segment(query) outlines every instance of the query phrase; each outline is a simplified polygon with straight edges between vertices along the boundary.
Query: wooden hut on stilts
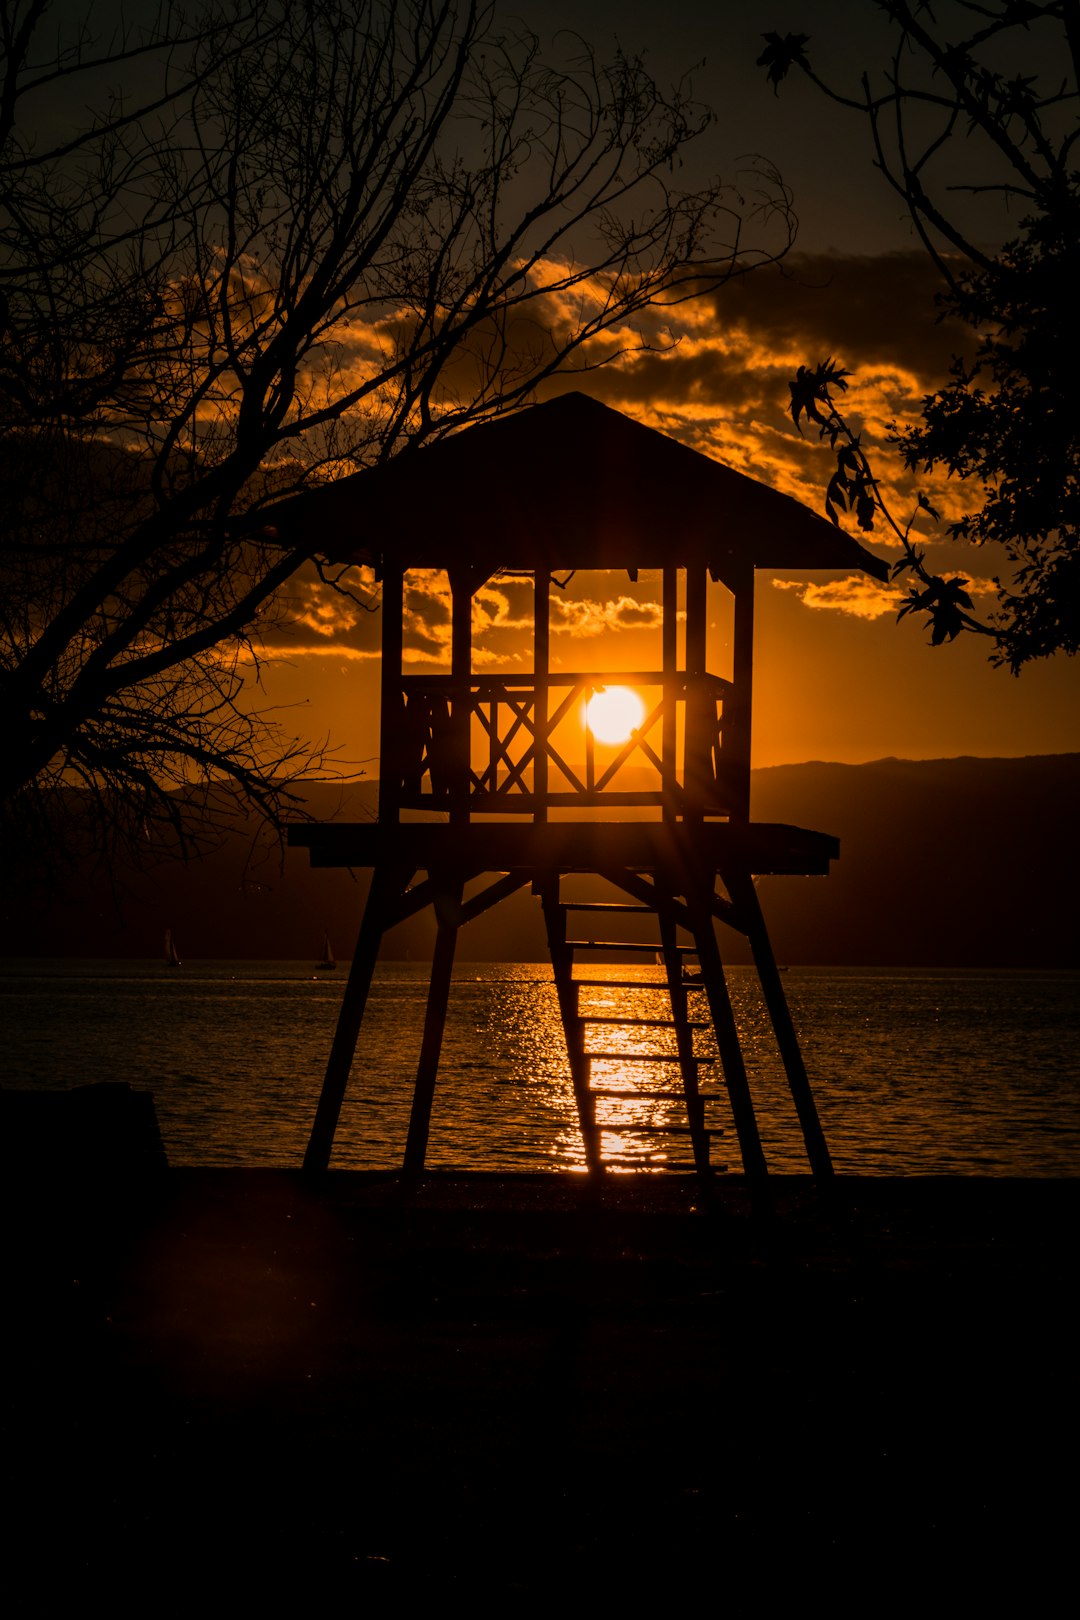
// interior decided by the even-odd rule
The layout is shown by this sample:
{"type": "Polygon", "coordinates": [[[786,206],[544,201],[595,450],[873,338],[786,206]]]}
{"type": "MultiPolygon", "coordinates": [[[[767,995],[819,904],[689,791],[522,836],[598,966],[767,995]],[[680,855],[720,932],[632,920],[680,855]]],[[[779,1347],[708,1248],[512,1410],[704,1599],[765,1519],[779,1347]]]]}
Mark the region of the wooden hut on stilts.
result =
{"type": "Polygon", "coordinates": [[[718,1102],[733,1125],[747,1178],[764,1178],[766,1163],[717,932],[718,922],[747,937],[814,1176],[830,1176],[831,1161],[754,884],[757,874],[826,874],[839,846],[828,834],[749,819],[755,575],[762,570],[856,570],[887,579],[887,565],[800,504],[578,393],[484,424],[290,503],[281,513],[323,553],[372,565],[382,583],[381,733],[377,822],[295,825],[288,835],[319,867],[370,868],[373,874],[305,1161],[311,1171],[327,1168],[381,942],[388,929],[429,906],[438,922],[403,1167],[408,1175],[424,1170],[457,937],[469,922],[525,887],[542,906],[587,1168],[598,1175],[612,1162],[611,1143],[630,1165],[710,1167],[718,1102]],[[613,676],[609,669],[568,670],[551,658],[551,593],[576,570],[658,571],[662,610],[660,667],[618,673],[644,700],[644,717],[624,743],[599,756],[588,729],[581,743],[581,706],[613,676]],[[492,577],[509,573],[532,580],[532,671],[497,676],[472,667],[472,599],[492,577]],[[406,576],[413,569],[445,569],[453,601],[450,672],[412,675],[402,668],[406,576]],[[663,1018],[591,1014],[589,958],[635,951],[662,965],[663,1018]],[[667,1044],[652,1085],[603,1084],[613,1025],[667,1026],[667,1044]],[[732,651],[726,675],[707,668],[709,591],[729,597],[732,651]],[[715,1036],[717,1078],[704,1085],[695,1032],[715,1036]],[[581,899],[582,875],[601,880],[617,900],[581,899]],[[626,929],[628,912],[643,934],[635,940],[603,937],[626,929]],[[575,718],[583,760],[566,741],[575,718]],[[643,1096],[665,1102],[654,1114],[640,1107],[643,1096]]]}

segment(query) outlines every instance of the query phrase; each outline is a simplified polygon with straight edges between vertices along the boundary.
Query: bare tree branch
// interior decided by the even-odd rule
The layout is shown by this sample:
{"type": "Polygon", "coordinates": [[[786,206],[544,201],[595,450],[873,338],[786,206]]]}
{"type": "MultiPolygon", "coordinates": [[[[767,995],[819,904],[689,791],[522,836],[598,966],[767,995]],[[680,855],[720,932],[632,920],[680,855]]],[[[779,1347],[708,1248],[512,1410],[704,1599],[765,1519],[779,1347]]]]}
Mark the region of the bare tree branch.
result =
{"type": "Polygon", "coordinates": [[[496,30],[489,7],[472,0],[207,0],[99,42],[85,26],[52,38],[39,0],[0,4],[0,726],[0,827],[51,856],[74,837],[69,789],[81,786],[77,824],[102,852],[201,837],[237,798],[275,817],[294,777],[329,767],[323,748],[298,741],[254,700],[262,633],[282,611],[279,589],[307,559],[267,527],[262,508],[296,488],[403,453],[478,419],[519,407],[555,372],[600,364],[619,345],[597,342],[658,300],[684,297],[781,255],[793,236],[790,198],[764,166],[752,207],[721,182],[684,194],[672,182],[684,150],[708,129],[711,117],[678,87],[665,94],[632,56],[602,62],[579,41],[569,61],[547,62],[533,36],[496,30]]]}

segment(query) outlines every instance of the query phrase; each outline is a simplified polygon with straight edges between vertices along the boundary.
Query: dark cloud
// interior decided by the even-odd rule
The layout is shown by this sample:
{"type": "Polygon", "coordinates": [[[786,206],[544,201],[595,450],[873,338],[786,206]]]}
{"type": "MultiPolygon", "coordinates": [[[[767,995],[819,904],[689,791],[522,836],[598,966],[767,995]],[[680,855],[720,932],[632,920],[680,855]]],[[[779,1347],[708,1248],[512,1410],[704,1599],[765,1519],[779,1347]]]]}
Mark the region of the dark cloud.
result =
{"type": "MultiPolygon", "coordinates": [[[[683,304],[640,312],[632,325],[604,333],[581,354],[583,369],[549,380],[543,397],[577,387],[763,482],[787,491],[819,510],[834,454],[812,434],[798,435],[789,415],[788,381],[797,365],[833,357],[853,374],[843,407],[872,455],[881,487],[902,517],[914,504],[911,482],[889,444],[889,424],[917,414],[922,396],[941,382],[966,330],[938,319],[939,280],[923,253],[792,255],[782,269],[763,269],[683,304]]],[[[377,619],[334,593],[307,569],[295,586],[292,627],[282,642],[292,652],[342,650],[356,657],[372,657],[378,650],[377,619]]],[[[519,632],[531,618],[531,602],[518,581],[491,580],[474,602],[474,652],[479,662],[520,657],[519,632]]],[[[449,654],[450,604],[445,576],[416,570],[406,591],[405,659],[445,664],[449,654]]],[[[657,604],[584,595],[553,606],[553,628],[577,637],[652,626],[657,604]]],[[[799,590],[806,604],[871,617],[895,610],[895,594],[840,582],[826,590],[799,590]]],[[[535,345],[550,340],[542,321],[511,322],[500,338],[533,362],[535,345]]],[[[570,320],[561,296],[540,299],[534,311],[561,334],[570,320]]],[[[957,489],[931,487],[934,503],[955,517],[957,489]]],[[[479,356],[470,352],[458,357],[467,372],[479,356]]],[[[872,538],[887,545],[890,536],[879,529],[872,538]]]]}
{"type": "Polygon", "coordinates": [[[377,588],[369,571],[357,568],[345,571],[336,586],[322,577],[314,562],[305,563],[276,597],[272,615],[258,624],[258,638],[262,651],[289,657],[308,652],[319,654],[339,652],[346,656],[367,658],[379,655],[380,631],[377,588]]]}
{"type": "Polygon", "coordinates": [[[683,344],[663,353],[645,353],[624,366],[608,366],[589,375],[584,387],[591,396],[619,408],[628,408],[633,415],[633,406],[661,406],[666,402],[676,402],[681,408],[693,403],[740,411],[762,406],[778,381],[767,372],[747,366],[745,358],[720,346],[683,344]]]}
{"type": "Polygon", "coordinates": [[[403,655],[408,659],[410,655],[414,658],[440,662],[444,661],[448,650],[446,641],[438,639],[429,633],[421,620],[414,618],[406,620],[403,628],[402,641],[403,655]]]}
{"type": "MultiPolygon", "coordinates": [[[[956,321],[942,320],[935,299],[942,284],[923,253],[900,252],[874,256],[794,255],[781,267],[764,268],[685,305],[653,311],[639,323],[638,341],[646,347],[617,364],[603,365],[582,379],[564,375],[547,393],[582,385],[592,396],[637,415],[674,413],[681,425],[663,424],[686,440],[689,423],[710,415],[753,427],[755,433],[782,428],[788,406],[788,380],[799,363],[814,364],[831,356],[852,373],[854,384],[873,379],[875,416],[902,418],[945,379],[953,354],[963,349],[971,334],[956,321]]],[[[593,344],[587,354],[591,362],[605,359],[610,348],[593,344]]]]}
{"type": "Polygon", "coordinates": [[[942,320],[936,297],[942,290],[942,280],[923,251],[914,251],[876,255],[792,254],[781,266],[766,268],[727,284],[710,297],[719,328],[740,327],[765,344],[805,349],[808,363],[833,355],[851,368],[866,364],[895,366],[921,374],[930,388],[946,378],[950,357],[964,347],[971,334],[956,320],[942,320]]]}
{"type": "Polygon", "coordinates": [[[405,592],[404,603],[406,617],[414,616],[423,620],[432,628],[449,626],[451,621],[451,604],[448,585],[441,581],[434,589],[425,589],[418,585],[410,584],[405,592]]]}

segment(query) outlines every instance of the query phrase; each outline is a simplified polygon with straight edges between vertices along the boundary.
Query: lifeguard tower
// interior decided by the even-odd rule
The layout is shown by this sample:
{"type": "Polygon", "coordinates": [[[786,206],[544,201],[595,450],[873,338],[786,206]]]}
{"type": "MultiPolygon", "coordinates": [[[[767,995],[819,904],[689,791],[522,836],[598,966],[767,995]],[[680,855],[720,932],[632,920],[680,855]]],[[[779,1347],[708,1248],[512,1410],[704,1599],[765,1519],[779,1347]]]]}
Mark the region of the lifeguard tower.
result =
{"type": "Polygon", "coordinates": [[[717,1107],[734,1126],[744,1171],[756,1181],[767,1169],[716,928],[717,921],[747,936],[814,1176],[831,1175],[830,1159],[754,885],[756,874],[826,874],[839,844],[827,834],[749,820],[755,574],[760,570],[860,570],[885,580],[888,566],[798,503],[580,394],[570,394],[446,439],[290,503],[289,517],[325,555],[372,565],[382,584],[381,736],[377,822],[294,825],[288,835],[319,867],[372,868],[373,875],[305,1161],[306,1169],[326,1169],[383,935],[401,921],[431,906],[438,924],[403,1169],[409,1175],[423,1170],[458,934],[471,920],[528,886],[542,906],[587,1168],[597,1175],[612,1163],[612,1141],[624,1166],[710,1169],[717,1107]],[[577,570],[655,571],[661,599],[660,668],[575,670],[552,658],[552,597],[577,570]],[[532,670],[494,676],[472,667],[475,593],[498,575],[532,582],[532,670]],[[403,672],[404,590],[410,569],[446,570],[452,604],[449,672],[403,672]],[[663,1015],[645,1017],[591,1009],[590,990],[640,992],[641,979],[595,978],[587,962],[620,955],[654,966],[663,1015]],[[580,715],[591,696],[613,680],[634,690],[645,703],[641,720],[622,744],[600,750],[580,715]],[[651,1081],[602,1083],[626,1045],[611,1054],[612,1025],[666,1044],[634,1056],[651,1081]],[[722,586],[730,609],[729,664],[724,676],[707,668],[709,591],[722,586]],[[565,882],[581,890],[581,874],[603,880],[608,900],[570,899],[565,882]],[[699,1041],[715,1039],[713,1080],[703,1082],[699,1041]]]}

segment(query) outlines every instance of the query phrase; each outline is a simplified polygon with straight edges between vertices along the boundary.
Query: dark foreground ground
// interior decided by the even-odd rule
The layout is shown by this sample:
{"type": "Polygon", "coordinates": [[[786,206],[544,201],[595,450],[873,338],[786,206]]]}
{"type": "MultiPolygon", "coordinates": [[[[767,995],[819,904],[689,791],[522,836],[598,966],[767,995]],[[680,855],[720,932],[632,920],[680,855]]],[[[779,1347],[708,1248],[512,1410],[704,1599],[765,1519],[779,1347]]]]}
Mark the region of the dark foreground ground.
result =
{"type": "Polygon", "coordinates": [[[5,1586],[28,1572],[40,1610],[61,1586],[145,1612],[301,1595],[308,1609],[389,1613],[400,1598],[447,1599],[481,1613],[633,1602],[745,1612],[787,1604],[864,1614],[1015,1596],[1036,1613],[1075,1572],[1076,1401],[1075,1266],[1080,1184],[1073,1181],[842,1180],[826,1203],[804,1179],[778,1179],[772,1219],[751,1213],[740,1179],[722,1179],[707,1202],[691,1181],[615,1183],[598,1201],[574,1178],[430,1177],[410,1196],[391,1178],[335,1173],[312,1185],[287,1172],[172,1170],[131,1189],[85,1179],[8,1178],[5,1206],[5,1586]]]}

